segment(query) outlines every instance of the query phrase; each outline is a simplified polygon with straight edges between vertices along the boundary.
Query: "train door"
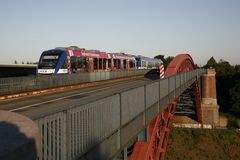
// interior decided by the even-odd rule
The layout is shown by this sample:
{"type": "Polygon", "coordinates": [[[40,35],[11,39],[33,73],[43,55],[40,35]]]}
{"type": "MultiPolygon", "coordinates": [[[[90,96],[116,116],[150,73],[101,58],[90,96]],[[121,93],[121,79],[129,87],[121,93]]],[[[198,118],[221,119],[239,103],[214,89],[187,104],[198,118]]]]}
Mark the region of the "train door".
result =
{"type": "Polygon", "coordinates": [[[90,57],[86,59],[88,59],[88,69],[87,67],[88,71],[89,72],[93,72],[93,58],[90,57]]]}
{"type": "Polygon", "coordinates": [[[77,60],[75,56],[71,56],[70,59],[71,63],[71,67],[72,73],[76,73],[77,71],[77,65],[76,60],[77,60]]]}
{"type": "Polygon", "coordinates": [[[67,56],[67,65],[68,73],[71,74],[72,74],[71,66],[70,57],[71,56],[67,56]]]}
{"type": "Polygon", "coordinates": [[[88,66],[89,68],[88,62],[89,64],[88,59],[88,57],[83,57],[84,69],[84,71],[88,72],[88,66]]]}
{"type": "Polygon", "coordinates": [[[106,70],[107,68],[107,59],[103,59],[103,70],[106,70]]]}
{"type": "Polygon", "coordinates": [[[142,66],[141,68],[143,69],[147,69],[147,62],[143,60],[142,61],[141,67],[142,66]]]}
{"type": "Polygon", "coordinates": [[[102,70],[103,68],[103,59],[101,58],[99,58],[99,70],[102,70]]]}
{"type": "Polygon", "coordinates": [[[137,57],[136,58],[136,69],[140,69],[141,65],[141,59],[137,57]]]}
{"type": "Polygon", "coordinates": [[[117,69],[117,59],[113,59],[113,69],[117,69]]]}
{"type": "Polygon", "coordinates": [[[123,65],[122,62],[122,60],[118,59],[117,60],[117,69],[121,69],[123,65]]]}
{"type": "Polygon", "coordinates": [[[93,66],[94,66],[93,70],[96,71],[98,70],[98,65],[99,59],[97,58],[93,58],[93,66]]]}
{"type": "Polygon", "coordinates": [[[108,59],[107,65],[108,63],[107,67],[109,67],[106,69],[111,70],[112,68],[112,60],[110,59],[108,59]]]}
{"type": "Polygon", "coordinates": [[[129,67],[130,69],[134,69],[135,67],[135,61],[133,60],[129,60],[129,67]]]}
{"type": "Polygon", "coordinates": [[[125,59],[123,59],[123,69],[127,69],[127,60],[125,59]]]}
{"type": "Polygon", "coordinates": [[[81,56],[77,57],[77,72],[83,71],[83,57],[79,57],[81,56]]]}

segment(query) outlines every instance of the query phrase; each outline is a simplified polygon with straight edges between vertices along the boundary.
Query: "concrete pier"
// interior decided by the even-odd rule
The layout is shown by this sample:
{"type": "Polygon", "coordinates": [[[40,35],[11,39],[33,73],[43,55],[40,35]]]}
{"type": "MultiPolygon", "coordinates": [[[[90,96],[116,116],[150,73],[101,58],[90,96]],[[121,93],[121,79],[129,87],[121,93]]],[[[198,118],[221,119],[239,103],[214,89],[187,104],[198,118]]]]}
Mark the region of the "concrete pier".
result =
{"type": "Polygon", "coordinates": [[[202,114],[203,124],[209,124],[213,126],[214,127],[218,127],[219,125],[219,107],[217,103],[216,84],[216,80],[215,76],[216,74],[215,69],[209,68],[211,69],[207,69],[207,74],[204,74],[202,77],[202,100],[201,104],[202,114]]]}

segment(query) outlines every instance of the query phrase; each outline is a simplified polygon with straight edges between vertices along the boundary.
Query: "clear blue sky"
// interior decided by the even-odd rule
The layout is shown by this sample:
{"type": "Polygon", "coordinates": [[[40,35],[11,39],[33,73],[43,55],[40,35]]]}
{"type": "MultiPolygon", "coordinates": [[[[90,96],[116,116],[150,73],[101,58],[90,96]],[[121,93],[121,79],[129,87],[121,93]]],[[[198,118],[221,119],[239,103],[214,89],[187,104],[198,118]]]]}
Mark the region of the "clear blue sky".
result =
{"type": "Polygon", "coordinates": [[[151,57],[161,54],[174,56],[179,53],[187,53],[191,54],[195,62],[202,65],[213,55],[217,61],[223,59],[228,61],[233,64],[240,64],[240,0],[155,0],[70,0],[66,1],[58,0],[2,0],[0,3],[0,63],[13,63],[14,60],[21,61],[38,61],[41,51],[61,46],[75,45],[89,49],[96,49],[109,52],[124,52],[132,54],[139,54],[151,57]]]}

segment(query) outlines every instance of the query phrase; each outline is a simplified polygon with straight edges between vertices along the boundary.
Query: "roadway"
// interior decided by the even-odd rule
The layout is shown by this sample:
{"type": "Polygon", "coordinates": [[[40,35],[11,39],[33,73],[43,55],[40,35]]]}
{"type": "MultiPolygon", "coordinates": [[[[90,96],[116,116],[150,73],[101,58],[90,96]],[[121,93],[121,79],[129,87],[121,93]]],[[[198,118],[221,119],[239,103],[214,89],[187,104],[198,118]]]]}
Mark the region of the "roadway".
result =
{"type": "Polygon", "coordinates": [[[51,93],[47,93],[38,95],[33,95],[12,99],[0,100],[0,110],[4,110],[16,112],[22,114],[31,118],[35,119],[45,114],[53,113],[59,110],[60,111],[70,106],[74,107],[74,105],[86,104],[86,103],[112,95],[113,95],[122,91],[125,90],[146,84],[152,81],[152,80],[143,77],[139,78],[140,77],[133,79],[126,79],[119,81],[112,81],[108,83],[99,83],[93,86],[82,87],[75,89],[68,89],[61,91],[51,93]]]}

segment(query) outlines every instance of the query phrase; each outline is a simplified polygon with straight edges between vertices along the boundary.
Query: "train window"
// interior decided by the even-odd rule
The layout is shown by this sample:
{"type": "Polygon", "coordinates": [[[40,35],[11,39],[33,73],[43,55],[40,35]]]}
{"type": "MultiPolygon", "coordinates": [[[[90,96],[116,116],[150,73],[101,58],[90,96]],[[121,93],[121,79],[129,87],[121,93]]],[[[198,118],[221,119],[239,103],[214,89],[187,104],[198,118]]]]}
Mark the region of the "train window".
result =
{"type": "Polygon", "coordinates": [[[148,62],[148,68],[153,68],[154,67],[154,63],[152,62],[148,62]]]}
{"type": "Polygon", "coordinates": [[[93,63],[94,67],[94,70],[98,70],[98,58],[94,58],[93,62],[94,64],[93,63]]]}
{"type": "Polygon", "coordinates": [[[141,62],[140,58],[136,58],[136,66],[137,68],[141,67],[141,62]]]}
{"type": "Polygon", "coordinates": [[[117,69],[121,69],[121,60],[119,59],[117,59],[117,69]]]}
{"type": "Polygon", "coordinates": [[[82,57],[82,68],[85,69],[86,69],[87,64],[86,57],[82,57]]]}
{"type": "Polygon", "coordinates": [[[82,57],[77,57],[77,68],[81,69],[82,67],[82,57]]]}
{"type": "Polygon", "coordinates": [[[148,67],[146,65],[146,61],[142,61],[142,67],[148,67]]]}
{"type": "Polygon", "coordinates": [[[102,67],[103,63],[103,59],[101,57],[99,60],[99,69],[102,70],[103,69],[103,65],[102,67]]]}
{"type": "Polygon", "coordinates": [[[66,57],[64,61],[64,62],[61,68],[62,69],[67,69],[67,63],[68,61],[66,57]]]}
{"type": "Polygon", "coordinates": [[[108,68],[112,68],[111,59],[108,59],[108,68]]]}
{"type": "Polygon", "coordinates": [[[58,62],[60,55],[61,54],[45,54],[43,53],[41,57],[41,59],[39,65],[40,68],[55,68],[58,62]]]}
{"type": "Polygon", "coordinates": [[[135,62],[132,60],[129,61],[130,68],[136,67],[135,66],[135,62]]]}
{"type": "Polygon", "coordinates": [[[127,60],[123,60],[123,68],[126,69],[127,69],[127,60]]]}
{"type": "Polygon", "coordinates": [[[84,61],[83,59],[84,63],[84,69],[85,71],[89,71],[89,70],[91,66],[90,67],[90,62],[91,62],[89,57],[84,57],[84,61]]]}
{"type": "Polygon", "coordinates": [[[113,66],[114,65],[113,67],[117,68],[117,60],[115,59],[113,59],[113,64],[114,62],[113,66]]]}
{"type": "Polygon", "coordinates": [[[103,59],[103,69],[107,69],[106,68],[107,59],[103,59]]]}
{"type": "Polygon", "coordinates": [[[71,68],[76,68],[76,57],[75,56],[71,56],[70,61],[71,59],[71,68]]]}

